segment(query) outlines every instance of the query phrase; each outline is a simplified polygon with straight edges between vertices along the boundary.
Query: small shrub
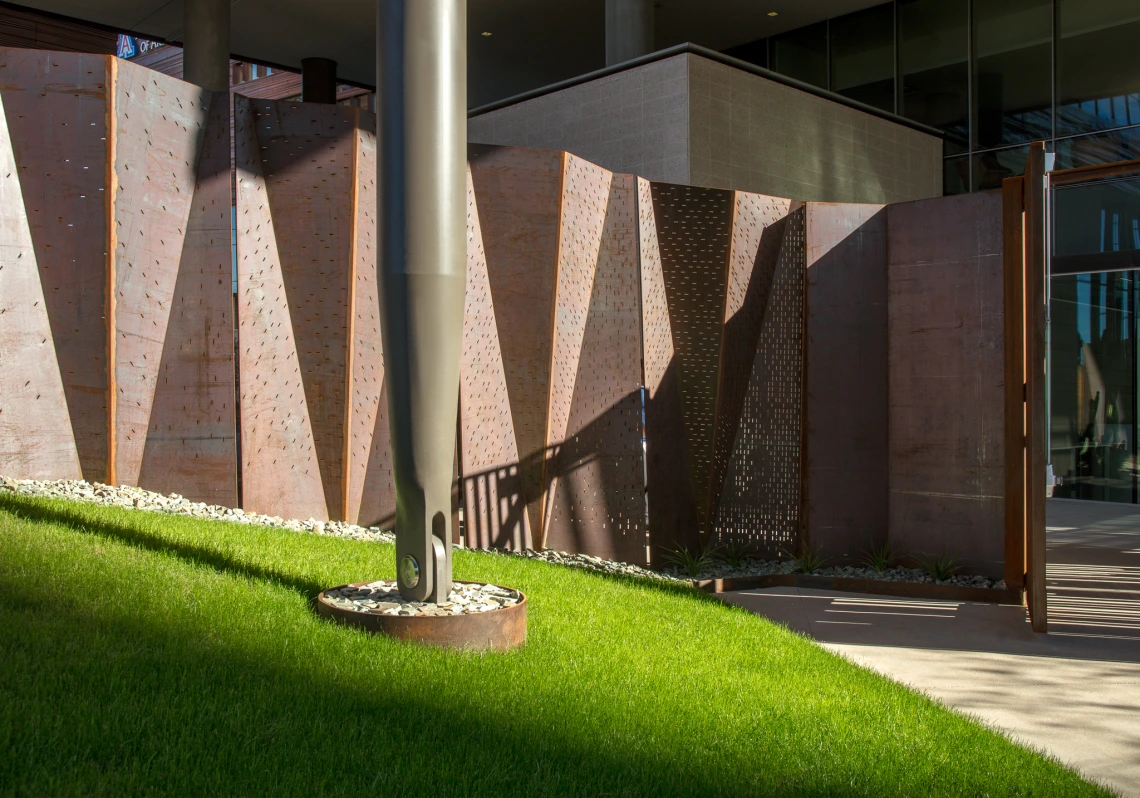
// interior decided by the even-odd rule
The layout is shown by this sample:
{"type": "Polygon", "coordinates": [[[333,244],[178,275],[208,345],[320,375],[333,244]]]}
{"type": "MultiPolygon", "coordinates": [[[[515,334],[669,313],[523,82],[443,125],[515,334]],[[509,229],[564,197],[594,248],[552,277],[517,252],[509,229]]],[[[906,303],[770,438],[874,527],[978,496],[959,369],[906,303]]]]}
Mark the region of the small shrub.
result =
{"type": "Polygon", "coordinates": [[[753,558],[754,550],[751,542],[732,542],[725,545],[718,550],[715,555],[718,562],[728,568],[740,568],[753,558]]]}
{"type": "Polygon", "coordinates": [[[682,547],[669,552],[664,558],[667,565],[676,568],[690,577],[694,578],[711,567],[715,558],[715,550],[701,549],[696,554],[682,547]]]}
{"type": "Polygon", "coordinates": [[[818,550],[805,546],[801,554],[795,555],[790,552],[786,552],[796,564],[796,568],[799,573],[810,574],[824,567],[826,562],[818,550]]]}
{"type": "Polygon", "coordinates": [[[895,558],[889,543],[885,542],[881,544],[872,544],[870,550],[864,552],[863,564],[870,569],[877,572],[882,572],[888,570],[895,558]]]}
{"type": "Polygon", "coordinates": [[[950,578],[960,569],[958,558],[949,556],[944,551],[940,556],[918,555],[915,558],[921,568],[936,581],[942,581],[950,578]]]}

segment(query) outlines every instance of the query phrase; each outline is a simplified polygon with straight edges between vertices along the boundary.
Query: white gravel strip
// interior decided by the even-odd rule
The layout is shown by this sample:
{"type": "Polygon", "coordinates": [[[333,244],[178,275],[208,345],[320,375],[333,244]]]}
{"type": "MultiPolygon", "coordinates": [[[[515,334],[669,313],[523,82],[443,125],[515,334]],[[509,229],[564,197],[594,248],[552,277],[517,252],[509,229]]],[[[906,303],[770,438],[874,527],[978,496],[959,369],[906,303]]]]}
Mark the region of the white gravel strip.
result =
{"type": "Polygon", "coordinates": [[[327,603],[339,608],[364,613],[407,616],[434,616],[476,614],[516,605],[521,601],[521,594],[515,590],[490,584],[455,583],[447,601],[436,604],[406,600],[400,595],[396,582],[383,580],[356,587],[348,587],[326,591],[320,595],[327,603]]]}

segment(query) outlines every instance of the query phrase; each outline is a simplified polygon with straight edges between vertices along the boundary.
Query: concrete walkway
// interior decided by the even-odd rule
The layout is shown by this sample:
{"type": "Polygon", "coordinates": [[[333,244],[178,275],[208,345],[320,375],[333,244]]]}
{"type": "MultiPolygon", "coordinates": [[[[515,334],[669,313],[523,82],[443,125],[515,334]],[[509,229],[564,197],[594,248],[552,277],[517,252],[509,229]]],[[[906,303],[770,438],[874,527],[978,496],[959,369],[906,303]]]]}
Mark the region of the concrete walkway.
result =
{"type": "Polygon", "coordinates": [[[1091,778],[1125,795],[1140,797],[1140,506],[1050,500],[1048,510],[1048,584],[1050,632],[1046,636],[1032,633],[1024,608],[959,602],[903,599],[790,588],[724,593],[723,598],[788,625],[852,660],[919,689],[1008,733],[1011,737],[1049,753],[1091,778]]]}

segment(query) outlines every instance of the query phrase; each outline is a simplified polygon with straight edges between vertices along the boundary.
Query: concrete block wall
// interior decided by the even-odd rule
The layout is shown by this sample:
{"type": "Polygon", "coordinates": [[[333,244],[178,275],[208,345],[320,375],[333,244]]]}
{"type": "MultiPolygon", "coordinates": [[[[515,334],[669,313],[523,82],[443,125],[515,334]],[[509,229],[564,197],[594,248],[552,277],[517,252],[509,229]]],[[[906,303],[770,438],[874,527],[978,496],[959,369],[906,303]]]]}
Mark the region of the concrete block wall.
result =
{"type": "Polygon", "coordinates": [[[471,117],[468,128],[471,142],[566,150],[614,171],[636,173],[651,180],[831,202],[893,203],[942,196],[942,142],[937,138],[841,104],[687,52],[471,117]]]}

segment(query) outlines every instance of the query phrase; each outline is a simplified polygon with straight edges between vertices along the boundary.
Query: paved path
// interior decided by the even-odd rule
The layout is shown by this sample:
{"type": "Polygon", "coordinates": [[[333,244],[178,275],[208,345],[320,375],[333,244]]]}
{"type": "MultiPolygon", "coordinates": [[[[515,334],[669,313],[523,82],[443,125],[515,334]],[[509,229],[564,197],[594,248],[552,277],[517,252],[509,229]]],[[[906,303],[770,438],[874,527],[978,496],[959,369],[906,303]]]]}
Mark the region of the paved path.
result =
{"type": "Polygon", "coordinates": [[[886,675],[913,686],[1004,731],[1020,741],[1049,752],[1086,775],[1126,795],[1140,797],[1140,506],[1051,500],[1048,512],[1050,634],[1034,635],[1023,608],[960,602],[904,599],[790,588],[733,592],[723,597],[810,635],[829,648],[886,675]]]}

